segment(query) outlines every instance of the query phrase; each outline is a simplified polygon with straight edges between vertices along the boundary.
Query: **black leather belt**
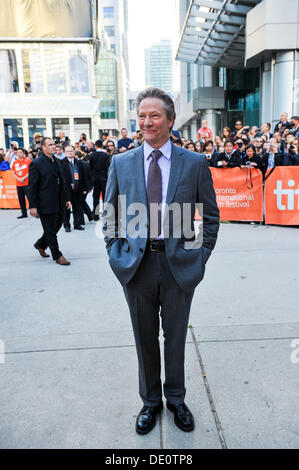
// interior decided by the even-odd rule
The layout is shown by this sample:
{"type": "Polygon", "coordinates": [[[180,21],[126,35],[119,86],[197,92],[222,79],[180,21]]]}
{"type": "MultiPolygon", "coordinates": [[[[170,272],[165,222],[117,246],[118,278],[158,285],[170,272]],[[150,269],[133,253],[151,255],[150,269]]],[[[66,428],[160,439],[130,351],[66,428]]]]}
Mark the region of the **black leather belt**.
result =
{"type": "Polygon", "coordinates": [[[149,240],[147,243],[147,249],[151,252],[160,252],[165,251],[165,245],[164,240],[149,240]]]}

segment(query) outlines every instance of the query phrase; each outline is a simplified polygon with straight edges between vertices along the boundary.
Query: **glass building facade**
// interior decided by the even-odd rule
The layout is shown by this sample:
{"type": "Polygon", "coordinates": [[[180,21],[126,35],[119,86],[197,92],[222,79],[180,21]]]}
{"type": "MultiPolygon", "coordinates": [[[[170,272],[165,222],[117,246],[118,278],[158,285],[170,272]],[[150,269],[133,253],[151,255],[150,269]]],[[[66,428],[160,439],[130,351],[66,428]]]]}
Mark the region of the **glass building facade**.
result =
{"type": "Polygon", "coordinates": [[[224,87],[225,91],[227,116],[225,120],[227,125],[232,129],[234,129],[234,125],[237,120],[240,120],[248,125],[253,126],[260,122],[260,72],[259,68],[255,68],[247,70],[234,70],[221,68],[219,71],[219,85],[224,87]]]}
{"type": "Polygon", "coordinates": [[[100,100],[100,115],[101,119],[118,119],[117,90],[117,61],[113,50],[102,50],[100,53],[99,62],[96,66],[96,72],[97,96],[100,100]]]}

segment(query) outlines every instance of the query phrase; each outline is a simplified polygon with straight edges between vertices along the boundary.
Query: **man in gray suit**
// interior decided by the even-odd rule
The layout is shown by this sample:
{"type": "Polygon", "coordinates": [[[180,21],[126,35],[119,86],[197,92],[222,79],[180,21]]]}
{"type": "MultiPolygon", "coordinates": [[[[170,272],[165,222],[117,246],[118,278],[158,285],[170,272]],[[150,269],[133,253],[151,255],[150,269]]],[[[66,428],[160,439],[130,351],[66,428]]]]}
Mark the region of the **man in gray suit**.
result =
{"type": "Polygon", "coordinates": [[[194,418],[185,403],[184,362],[185,346],[190,308],[195,288],[203,278],[206,263],[215,245],[219,228],[219,214],[211,175],[205,157],[173,145],[170,138],[176,115],[173,100],[163,91],[156,88],[149,88],[139,94],[137,101],[137,110],[139,118],[139,127],[145,139],[143,146],[113,158],[109,172],[103,217],[103,229],[111,268],[123,286],[130,312],[134,333],[139,365],[139,392],[144,405],[136,420],[136,432],[143,435],[152,430],[156,422],[156,415],[163,409],[159,339],[159,313],[161,317],[164,336],[165,379],[163,388],[169,410],[173,412],[175,424],[183,431],[192,431],[194,427],[194,418]],[[185,229],[186,216],[177,214],[188,206],[187,225],[194,229],[193,221],[197,202],[202,204],[202,226],[201,237],[185,229]]]}

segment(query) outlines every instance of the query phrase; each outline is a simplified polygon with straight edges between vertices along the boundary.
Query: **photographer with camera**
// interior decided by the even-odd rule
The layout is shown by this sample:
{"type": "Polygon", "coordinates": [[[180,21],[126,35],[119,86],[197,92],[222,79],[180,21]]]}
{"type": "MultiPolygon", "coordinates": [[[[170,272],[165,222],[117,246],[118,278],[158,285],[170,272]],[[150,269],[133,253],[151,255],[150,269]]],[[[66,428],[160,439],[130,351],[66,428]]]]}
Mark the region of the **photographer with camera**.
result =
{"type": "Polygon", "coordinates": [[[11,141],[9,150],[7,152],[4,158],[5,161],[9,163],[9,164],[11,168],[15,160],[17,160],[17,151],[19,147],[19,146],[18,142],[14,141],[11,141]]]}
{"type": "Polygon", "coordinates": [[[274,137],[270,139],[269,144],[265,144],[265,147],[266,151],[262,157],[261,162],[261,169],[263,173],[264,177],[265,177],[267,170],[271,170],[277,166],[282,166],[283,164],[283,160],[284,154],[280,151],[279,150],[279,145],[276,139],[274,137]]]}
{"type": "Polygon", "coordinates": [[[297,116],[293,116],[291,119],[291,124],[292,128],[290,130],[290,134],[291,134],[296,137],[299,137],[299,117],[297,116]]]}
{"type": "Polygon", "coordinates": [[[286,153],[284,154],[283,161],[283,166],[298,166],[299,164],[299,138],[295,138],[294,136],[290,135],[289,141],[287,145],[286,153]]]}
{"type": "Polygon", "coordinates": [[[273,136],[270,131],[271,127],[271,124],[266,122],[264,123],[263,123],[261,127],[261,132],[257,135],[260,136],[265,136],[267,141],[269,141],[273,136]]]}
{"type": "Polygon", "coordinates": [[[280,119],[279,123],[277,123],[275,127],[274,132],[280,132],[282,136],[284,132],[287,129],[291,129],[292,127],[291,123],[287,120],[288,116],[289,115],[285,112],[284,112],[280,114],[280,119]]]}
{"type": "MultiPolygon", "coordinates": [[[[235,134],[235,136],[233,132],[233,140],[236,141],[244,136],[246,136],[247,140],[250,141],[250,126],[244,126],[240,128],[235,134]]],[[[235,126],[235,128],[237,127],[237,123],[241,123],[241,121],[238,121],[235,126]]],[[[238,124],[238,128],[240,125],[241,124],[238,124]]]]}
{"type": "Polygon", "coordinates": [[[33,157],[34,158],[38,157],[39,153],[41,150],[41,143],[42,135],[39,133],[37,132],[33,134],[33,140],[31,143],[30,147],[33,157]]]}
{"type": "Polygon", "coordinates": [[[261,158],[256,154],[256,150],[254,145],[253,144],[249,144],[246,148],[245,153],[245,157],[244,155],[241,159],[241,168],[255,168],[261,170],[262,170],[262,165],[261,158]]]}

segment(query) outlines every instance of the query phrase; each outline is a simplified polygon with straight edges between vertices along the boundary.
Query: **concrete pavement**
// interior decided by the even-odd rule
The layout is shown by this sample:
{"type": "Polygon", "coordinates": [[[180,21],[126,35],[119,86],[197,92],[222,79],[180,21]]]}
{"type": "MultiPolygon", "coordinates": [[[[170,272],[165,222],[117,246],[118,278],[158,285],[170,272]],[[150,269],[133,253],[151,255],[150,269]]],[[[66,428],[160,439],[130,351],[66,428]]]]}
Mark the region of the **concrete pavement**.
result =
{"type": "Polygon", "coordinates": [[[299,447],[299,420],[298,401],[299,379],[299,355],[293,347],[297,338],[299,347],[298,283],[299,233],[297,228],[278,227],[241,224],[222,224],[216,249],[208,263],[205,280],[199,286],[194,297],[186,346],[186,402],[194,414],[196,426],[195,432],[186,435],[175,427],[172,415],[165,407],[154,430],[146,436],[137,435],[134,429],[136,416],[142,406],[138,395],[137,362],[129,315],[122,289],[109,268],[103,241],[96,237],[94,223],[87,224],[84,232],[59,233],[59,241],[62,252],[73,264],[69,267],[60,267],[50,259],[42,259],[32,245],[41,234],[40,221],[30,218],[17,221],[18,211],[0,210],[0,239],[1,315],[0,338],[5,348],[5,363],[0,365],[0,448],[102,448],[110,449],[295,448],[299,447]]]}

